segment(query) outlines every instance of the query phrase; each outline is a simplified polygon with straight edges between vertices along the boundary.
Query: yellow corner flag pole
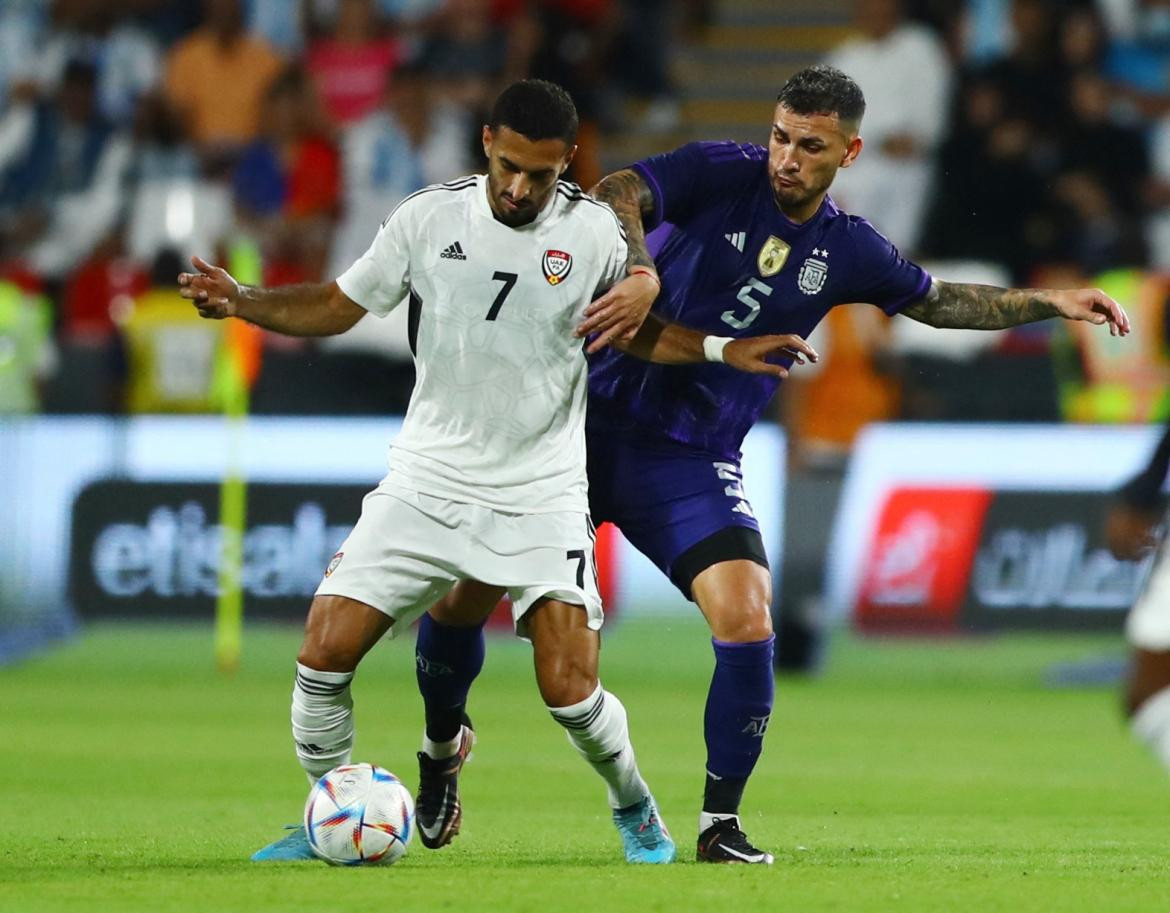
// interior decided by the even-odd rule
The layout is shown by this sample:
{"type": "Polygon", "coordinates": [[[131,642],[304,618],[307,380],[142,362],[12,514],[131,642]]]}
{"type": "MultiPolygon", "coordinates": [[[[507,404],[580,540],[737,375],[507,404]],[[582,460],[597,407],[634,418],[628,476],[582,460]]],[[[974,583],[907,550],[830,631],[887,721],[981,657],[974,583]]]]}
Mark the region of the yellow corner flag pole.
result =
{"type": "MultiPolygon", "coordinates": [[[[231,673],[238,668],[242,652],[244,540],[247,510],[247,486],[242,453],[249,407],[249,389],[259,370],[260,344],[259,330],[239,320],[230,320],[225,327],[225,336],[216,361],[213,381],[213,398],[221,407],[225,418],[226,458],[219,499],[219,524],[222,535],[214,632],[214,649],[216,664],[221,671],[231,673]]],[[[230,272],[243,284],[259,283],[261,271],[258,250],[249,242],[238,242],[230,252],[230,272]]]]}

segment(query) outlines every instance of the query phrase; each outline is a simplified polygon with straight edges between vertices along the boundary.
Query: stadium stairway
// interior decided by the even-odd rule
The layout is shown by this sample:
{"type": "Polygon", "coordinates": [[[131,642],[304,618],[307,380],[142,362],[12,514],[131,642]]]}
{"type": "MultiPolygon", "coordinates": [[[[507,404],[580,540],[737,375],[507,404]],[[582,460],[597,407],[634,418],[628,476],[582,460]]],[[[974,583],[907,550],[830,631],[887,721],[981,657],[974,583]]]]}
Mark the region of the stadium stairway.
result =
{"type": "Polygon", "coordinates": [[[645,105],[632,102],[627,111],[627,129],[620,135],[604,140],[604,165],[608,170],[695,139],[731,139],[764,142],[776,92],[787,77],[800,68],[818,62],[824,54],[850,34],[850,0],[717,0],[708,26],[675,48],[672,68],[681,103],[677,126],[660,130],[647,123],[645,105]]]}

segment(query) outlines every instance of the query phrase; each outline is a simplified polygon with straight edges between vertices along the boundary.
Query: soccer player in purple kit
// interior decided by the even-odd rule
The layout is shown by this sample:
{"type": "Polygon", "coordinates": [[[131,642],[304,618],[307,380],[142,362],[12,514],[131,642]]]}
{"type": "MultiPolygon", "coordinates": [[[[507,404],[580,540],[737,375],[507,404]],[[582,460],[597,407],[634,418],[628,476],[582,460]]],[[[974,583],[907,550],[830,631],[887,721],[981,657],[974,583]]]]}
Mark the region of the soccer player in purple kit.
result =
{"type": "MultiPolygon", "coordinates": [[[[859,130],[865,105],[861,89],[841,71],[820,65],[796,73],[779,92],[768,147],[730,142],[693,143],[607,176],[591,193],[615,209],[628,234],[630,271],[656,269],[662,286],[633,274],[592,305],[578,333],[596,335],[592,342],[587,429],[591,515],[596,523],[612,522],[700,608],[712,631],[715,665],[705,710],[706,777],[697,848],[699,861],[769,864],[774,857],[752,845],[740,826],[739,807],[745,786],[760,755],[773,704],[771,575],[756,519],[741,487],[740,444],[773,395],[779,379],[741,375],[721,364],[646,365],[620,352],[632,327],[657,296],[656,314],[708,333],[704,345],[708,361],[719,363],[724,345],[737,336],[783,333],[806,337],[833,305],[864,301],[937,327],[997,329],[1057,316],[1107,325],[1113,334],[1128,334],[1130,322],[1119,305],[1098,290],[1015,290],[939,281],[905,258],[866,220],[840,211],[827,194],[838,168],[850,166],[863,149],[859,130]]],[[[491,605],[496,588],[473,584],[460,588],[422,620],[426,650],[457,641],[454,627],[468,625],[491,605]]],[[[565,652],[565,675],[596,679],[596,669],[565,652]]],[[[450,664],[457,652],[442,653],[450,664]]]]}

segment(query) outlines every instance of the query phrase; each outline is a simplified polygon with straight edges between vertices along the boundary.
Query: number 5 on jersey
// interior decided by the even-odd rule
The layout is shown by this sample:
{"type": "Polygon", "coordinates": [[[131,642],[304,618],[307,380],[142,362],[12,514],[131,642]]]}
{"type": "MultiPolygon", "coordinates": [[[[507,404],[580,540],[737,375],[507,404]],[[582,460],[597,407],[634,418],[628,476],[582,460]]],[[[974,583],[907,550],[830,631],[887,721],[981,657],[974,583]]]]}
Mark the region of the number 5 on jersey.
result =
{"type": "Polygon", "coordinates": [[[499,271],[495,271],[492,277],[494,281],[501,281],[504,283],[492,304],[485,319],[491,322],[495,320],[504,302],[515,285],[518,279],[518,274],[499,271]]]}

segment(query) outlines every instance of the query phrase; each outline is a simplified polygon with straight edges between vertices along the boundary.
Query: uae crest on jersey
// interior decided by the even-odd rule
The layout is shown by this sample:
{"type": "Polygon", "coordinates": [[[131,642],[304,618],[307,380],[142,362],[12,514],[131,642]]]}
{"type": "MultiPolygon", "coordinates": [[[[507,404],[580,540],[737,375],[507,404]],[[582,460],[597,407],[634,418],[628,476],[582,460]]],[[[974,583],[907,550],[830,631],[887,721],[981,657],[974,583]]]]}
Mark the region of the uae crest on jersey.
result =
{"type": "Polygon", "coordinates": [[[550,249],[544,252],[542,259],[542,270],[548,283],[555,286],[565,280],[571,271],[572,263],[572,255],[562,250],[550,249]]]}
{"type": "Polygon", "coordinates": [[[776,275],[783,267],[790,251],[790,245],[774,235],[769,237],[760,250],[757,261],[759,272],[762,277],[770,277],[776,275]]]}
{"type": "Polygon", "coordinates": [[[815,295],[821,291],[827,278],[828,263],[823,259],[811,256],[804,261],[799,272],[797,282],[799,290],[806,295],[815,295]]]}

